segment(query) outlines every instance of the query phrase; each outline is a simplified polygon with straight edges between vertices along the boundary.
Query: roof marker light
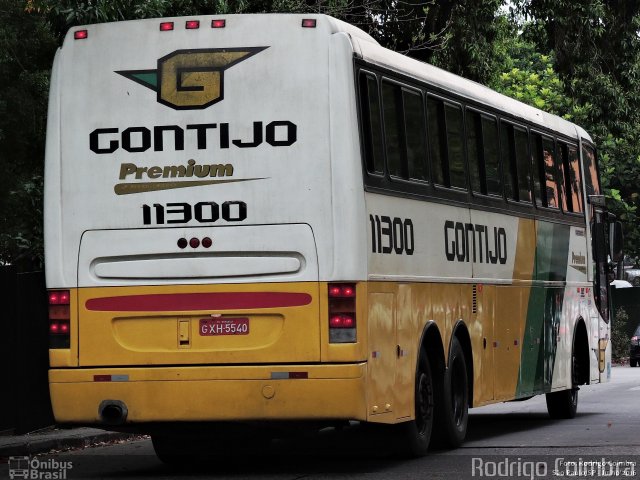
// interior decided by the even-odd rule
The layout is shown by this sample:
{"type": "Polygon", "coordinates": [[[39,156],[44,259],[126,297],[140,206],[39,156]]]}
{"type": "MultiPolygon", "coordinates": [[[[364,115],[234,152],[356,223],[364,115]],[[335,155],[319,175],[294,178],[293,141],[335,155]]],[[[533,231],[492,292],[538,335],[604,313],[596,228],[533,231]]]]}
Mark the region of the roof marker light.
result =
{"type": "Polygon", "coordinates": [[[212,19],[211,26],[213,28],[225,28],[226,24],[226,20],[224,19],[214,19],[213,21],[212,19]]]}
{"type": "Polygon", "coordinates": [[[316,28],[316,19],[303,19],[302,22],[302,27],[305,28],[316,28]]]}
{"type": "Polygon", "coordinates": [[[198,29],[200,25],[200,24],[199,20],[187,20],[185,24],[185,28],[188,29],[198,29]]]}
{"type": "Polygon", "coordinates": [[[170,31],[174,29],[174,22],[161,22],[160,25],[160,31],[170,31]]]}
{"type": "Polygon", "coordinates": [[[76,40],[80,39],[84,39],[88,38],[88,30],[78,30],[74,32],[74,39],[76,40]]]}

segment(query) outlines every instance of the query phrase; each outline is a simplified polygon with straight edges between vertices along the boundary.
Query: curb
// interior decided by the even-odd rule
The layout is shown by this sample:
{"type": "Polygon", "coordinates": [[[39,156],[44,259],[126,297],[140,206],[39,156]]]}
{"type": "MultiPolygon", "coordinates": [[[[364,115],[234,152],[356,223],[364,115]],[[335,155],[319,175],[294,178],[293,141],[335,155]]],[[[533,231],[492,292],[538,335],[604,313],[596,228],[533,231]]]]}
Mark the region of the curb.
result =
{"type": "Polygon", "coordinates": [[[40,438],[28,439],[22,438],[18,441],[0,446],[0,457],[19,456],[27,456],[44,453],[54,450],[63,450],[88,447],[96,443],[118,441],[132,439],[140,436],[126,433],[104,431],[99,433],[83,434],[76,436],[69,436],[57,438],[40,438]]]}

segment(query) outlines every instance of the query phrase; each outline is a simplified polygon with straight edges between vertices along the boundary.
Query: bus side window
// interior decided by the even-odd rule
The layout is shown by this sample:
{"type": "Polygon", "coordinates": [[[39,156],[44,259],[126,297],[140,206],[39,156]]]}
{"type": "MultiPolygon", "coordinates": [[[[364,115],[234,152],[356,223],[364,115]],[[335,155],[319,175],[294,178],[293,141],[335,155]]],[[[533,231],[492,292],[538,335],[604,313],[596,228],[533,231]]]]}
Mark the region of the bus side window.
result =
{"type": "Polygon", "coordinates": [[[450,186],[465,189],[467,188],[464,153],[463,118],[460,106],[445,103],[447,139],[447,143],[450,186]]]}
{"type": "Polygon", "coordinates": [[[552,140],[539,134],[532,134],[532,141],[533,163],[534,173],[533,177],[534,183],[534,193],[537,205],[554,209],[558,209],[558,190],[555,171],[555,152],[554,145],[552,140]]]}
{"type": "Polygon", "coordinates": [[[428,179],[426,146],[426,135],[425,116],[423,99],[421,93],[403,89],[404,118],[407,152],[408,174],[409,178],[426,181],[428,179]]]}
{"type": "Polygon", "coordinates": [[[499,146],[497,122],[494,118],[466,109],[467,154],[472,190],[479,193],[491,195],[502,196],[502,185],[499,166],[499,146]]]}
{"type": "Polygon", "coordinates": [[[486,176],[486,185],[487,193],[491,195],[502,196],[502,186],[499,162],[499,143],[497,122],[495,118],[482,116],[483,152],[484,150],[484,168],[486,176]]]}
{"type": "Polygon", "coordinates": [[[542,149],[542,137],[538,134],[532,134],[531,138],[532,142],[533,172],[534,170],[533,180],[534,190],[534,194],[537,206],[547,206],[546,197],[545,193],[541,187],[541,183],[543,182],[544,176],[543,154],[542,149]]]}
{"type": "Polygon", "coordinates": [[[582,151],[583,157],[585,177],[585,187],[587,196],[592,195],[600,195],[600,190],[597,168],[596,164],[595,153],[592,147],[588,145],[583,145],[582,151]]]}
{"type": "Polygon", "coordinates": [[[384,162],[382,140],[382,135],[381,114],[378,93],[377,79],[374,75],[362,72],[360,73],[360,104],[362,111],[362,118],[365,148],[365,159],[368,172],[382,174],[384,171],[384,162]]]}
{"type": "Polygon", "coordinates": [[[402,152],[404,145],[404,141],[402,133],[402,110],[401,103],[402,99],[400,86],[383,81],[382,84],[382,98],[384,125],[387,168],[390,176],[403,177],[402,152]]]}
{"type": "Polygon", "coordinates": [[[482,125],[479,113],[473,111],[467,110],[466,115],[467,152],[472,192],[487,194],[482,180],[484,177],[482,155],[482,125]]]}
{"type": "Polygon", "coordinates": [[[559,197],[558,184],[556,176],[557,175],[554,143],[552,139],[543,136],[542,145],[543,162],[544,172],[544,180],[547,203],[547,207],[557,209],[559,208],[559,197]]]}
{"type": "Polygon", "coordinates": [[[500,133],[501,139],[500,144],[502,163],[503,167],[505,192],[507,199],[516,200],[518,199],[517,178],[515,172],[514,158],[515,156],[514,152],[513,129],[512,125],[502,122],[501,123],[500,133]]]}
{"type": "Polygon", "coordinates": [[[428,138],[432,179],[433,184],[445,185],[445,179],[444,175],[446,166],[446,144],[444,136],[444,103],[440,100],[429,96],[427,100],[428,138]]]}
{"type": "Polygon", "coordinates": [[[532,202],[530,187],[531,183],[530,159],[528,151],[528,135],[525,129],[514,127],[514,142],[517,174],[518,194],[518,200],[521,202],[532,202]]]}
{"type": "Polygon", "coordinates": [[[577,147],[569,145],[568,150],[569,181],[571,187],[570,192],[572,207],[572,212],[579,213],[583,213],[583,206],[582,185],[580,173],[579,159],[577,147]]]}
{"type": "Polygon", "coordinates": [[[568,194],[570,191],[570,186],[568,173],[567,152],[567,148],[566,144],[558,142],[557,147],[557,160],[558,178],[559,196],[561,200],[561,204],[563,212],[568,212],[572,211],[571,202],[571,198],[568,194]]]}

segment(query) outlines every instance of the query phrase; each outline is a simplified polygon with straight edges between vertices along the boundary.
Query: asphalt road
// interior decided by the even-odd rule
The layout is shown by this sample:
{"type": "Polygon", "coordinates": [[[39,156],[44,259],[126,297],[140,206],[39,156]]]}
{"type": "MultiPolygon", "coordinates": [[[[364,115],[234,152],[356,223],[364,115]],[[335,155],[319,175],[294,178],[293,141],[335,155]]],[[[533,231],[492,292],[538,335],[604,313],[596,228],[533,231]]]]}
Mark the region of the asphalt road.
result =
{"type": "MultiPolygon", "coordinates": [[[[570,420],[552,420],[547,416],[544,395],[526,401],[500,404],[470,410],[469,434],[463,447],[452,451],[432,451],[428,457],[409,460],[397,458],[387,444],[357,425],[342,431],[324,431],[317,435],[276,442],[266,450],[239,450],[236,455],[216,459],[200,465],[164,466],[155,456],[149,439],[39,457],[44,462],[72,462],[66,472],[66,479],[193,478],[218,478],[262,480],[271,479],[388,479],[529,478],[640,478],[640,368],[614,367],[611,382],[607,384],[581,387],[577,418],[570,420]]],[[[7,464],[0,466],[0,478],[8,478],[7,464]]]]}

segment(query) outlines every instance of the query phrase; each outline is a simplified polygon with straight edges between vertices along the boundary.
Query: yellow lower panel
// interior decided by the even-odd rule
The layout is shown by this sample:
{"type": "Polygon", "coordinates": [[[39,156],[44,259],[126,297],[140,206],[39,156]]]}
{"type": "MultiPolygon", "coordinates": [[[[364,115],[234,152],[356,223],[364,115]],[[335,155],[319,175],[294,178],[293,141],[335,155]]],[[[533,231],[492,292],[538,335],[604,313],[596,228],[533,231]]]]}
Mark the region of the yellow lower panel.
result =
{"type": "Polygon", "coordinates": [[[180,421],[343,419],[352,420],[366,420],[365,386],[366,363],[349,365],[309,365],[242,367],[137,368],[65,370],[50,370],[49,377],[51,398],[55,418],[58,423],[101,423],[97,408],[103,400],[119,400],[128,407],[127,423],[180,421]],[[272,379],[273,374],[279,376],[289,372],[307,372],[308,379],[272,379]],[[122,380],[126,375],[128,381],[96,382],[93,375],[116,375],[122,380]]]}

